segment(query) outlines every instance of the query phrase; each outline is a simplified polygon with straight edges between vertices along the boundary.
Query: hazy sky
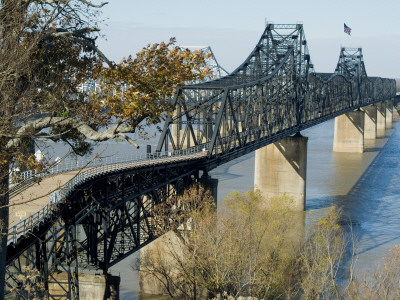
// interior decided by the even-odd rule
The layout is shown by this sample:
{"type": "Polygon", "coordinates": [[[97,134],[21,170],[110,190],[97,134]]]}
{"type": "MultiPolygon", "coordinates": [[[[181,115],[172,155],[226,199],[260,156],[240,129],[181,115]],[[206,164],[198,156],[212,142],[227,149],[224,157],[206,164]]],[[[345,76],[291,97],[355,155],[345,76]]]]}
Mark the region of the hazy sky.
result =
{"type": "Polygon", "coordinates": [[[98,41],[99,46],[110,59],[117,61],[130,54],[134,55],[149,43],[168,41],[170,37],[175,37],[180,45],[191,46],[211,46],[218,61],[227,71],[232,71],[242,63],[257,43],[264,29],[266,19],[277,24],[286,24],[303,23],[311,57],[317,72],[333,72],[337,62],[341,45],[348,47],[362,47],[368,75],[395,78],[400,78],[400,0],[273,0],[203,0],[199,1],[183,0],[109,0],[110,3],[103,8],[103,17],[107,19],[102,26],[106,38],[98,41]],[[347,36],[343,31],[343,22],[352,28],[352,36],[347,36]]]}

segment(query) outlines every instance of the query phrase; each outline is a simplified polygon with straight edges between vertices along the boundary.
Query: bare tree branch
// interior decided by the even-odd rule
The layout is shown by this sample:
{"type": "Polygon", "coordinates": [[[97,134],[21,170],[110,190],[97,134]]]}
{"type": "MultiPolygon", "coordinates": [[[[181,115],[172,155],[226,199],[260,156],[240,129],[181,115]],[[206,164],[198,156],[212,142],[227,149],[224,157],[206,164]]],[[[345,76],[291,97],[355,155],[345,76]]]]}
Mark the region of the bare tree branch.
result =
{"type": "Polygon", "coordinates": [[[112,66],[113,62],[109,60],[99,48],[95,46],[94,40],[84,36],[85,33],[96,32],[100,31],[100,28],[94,27],[95,28],[87,27],[82,29],[76,30],[70,30],[62,28],[57,28],[55,33],[48,34],[48,36],[57,37],[67,37],[78,43],[83,44],[88,47],[93,51],[97,53],[100,58],[110,66],[112,66]]]}
{"type": "Polygon", "coordinates": [[[87,27],[77,30],[71,30],[63,28],[57,28],[56,31],[56,35],[60,35],[63,33],[67,35],[76,36],[81,36],[87,33],[94,32],[99,32],[100,30],[100,28],[94,27],[87,27]]]}
{"type": "MultiPolygon", "coordinates": [[[[127,133],[134,132],[135,128],[130,125],[123,125],[117,124],[110,127],[102,131],[98,131],[89,126],[86,122],[80,121],[75,119],[64,117],[44,117],[32,121],[19,128],[19,129],[14,136],[7,144],[6,147],[10,149],[19,145],[23,137],[30,136],[35,133],[37,133],[46,128],[49,128],[55,126],[71,126],[77,130],[87,138],[96,141],[103,141],[111,139],[118,137],[123,137],[130,143],[136,147],[139,147],[134,141],[123,133],[127,133]]],[[[1,137],[6,135],[0,134],[1,137]]]]}
{"type": "Polygon", "coordinates": [[[83,0],[79,0],[83,3],[91,7],[99,8],[103,7],[103,6],[108,4],[110,2],[102,2],[101,4],[97,5],[96,5],[89,1],[83,0]]]}
{"type": "Polygon", "coordinates": [[[84,44],[97,53],[99,57],[111,67],[112,65],[113,67],[113,62],[108,59],[98,47],[96,47],[94,43],[80,38],[74,37],[72,37],[73,40],[80,43],[84,44]]]}
{"type": "MultiPolygon", "coordinates": [[[[78,0],[82,3],[88,6],[95,8],[100,8],[108,4],[110,2],[103,2],[97,5],[92,3],[91,1],[83,0],[78,0]]],[[[60,4],[58,3],[63,2],[65,1],[55,0],[34,0],[33,2],[37,3],[38,4],[46,4],[50,5],[55,4],[60,4]]],[[[26,3],[29,1],[27,0],[23,1],[20,2],[24,3],[26,3]]],[[[69,2],[68,0],[67,2],[69,2]]]]}
{"type": "Polygon", "coordinates": [[[118,137],[119,136],[123,138],[131,144],[135,146],[138,150],[139,149],[139,145],[133,140],[129,137],[123,133],[118,133],[118,137]]]}

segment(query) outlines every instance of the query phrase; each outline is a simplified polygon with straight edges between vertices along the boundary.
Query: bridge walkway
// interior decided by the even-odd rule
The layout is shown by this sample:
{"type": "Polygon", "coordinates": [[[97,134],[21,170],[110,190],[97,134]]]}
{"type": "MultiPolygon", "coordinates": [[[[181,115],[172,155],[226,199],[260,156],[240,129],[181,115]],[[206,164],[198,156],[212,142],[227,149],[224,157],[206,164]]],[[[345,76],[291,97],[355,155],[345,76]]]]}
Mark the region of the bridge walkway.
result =
{"type": "Polygon", "coordinates": [[[41,182],[35,183],[25,190],[20,193],[15,195],[10,198],[9,221],[9,227],[13,226],[17,223],[37,212],[49,202],[49,196],[55,191],[59,189],[80,172],[82,170],[72,170],[42,178],[41,182]]]}
{"type": "Polygon", "coordinates": [[[13,235],[19,235],[27,230],[31,230],[35,226],[45,217],[47,213],[51,213],[51,204],[49,207],[50,200],[49,196],[53,194],[58,198],[53,199],[53,203],[57,203],[63,197],[59,195],[58,191],[71,189],[76,184],[74,180],[78,182],[83,179],[118,170],[131,169],[142,167],[178,163],[181,161],[203,158],[207,157],[207,152],[196,149],[188,149],[177,155],[154,157],[147,160],[137,160],[111,164],[94,167],[85,167],[58,173],[49,176],[43,177],[41,181],[31,185],[21,192],[10,197],[9,228],[9,243],[13,240],[13,235]]]}

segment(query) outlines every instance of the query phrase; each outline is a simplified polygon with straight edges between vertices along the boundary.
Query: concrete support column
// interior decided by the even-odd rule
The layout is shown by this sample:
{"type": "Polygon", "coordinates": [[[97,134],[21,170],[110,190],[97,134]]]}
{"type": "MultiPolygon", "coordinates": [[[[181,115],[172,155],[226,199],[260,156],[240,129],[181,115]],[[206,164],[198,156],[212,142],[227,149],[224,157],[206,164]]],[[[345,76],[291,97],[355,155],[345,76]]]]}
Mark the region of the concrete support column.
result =
{"type": "Polygon", "coordinates": [[[376,104],[377,108],[377,130],[382,130],[386,129],[386,106],[384,102],[381,102],[376,104]]]}
{"type": "Polygon", "coordinates": [[[264,147],[256,151],[255,164],[255,177],[254,181],[256,189],[259,189],[262,193],[268,197],[282,196],[284,194],[293,198],[294,202],[293,209],[297,211],[301,211],[305,210],[306,189],[307,149],[308,137],[294,136],[292,137],[287,137],[279,141],[264,147]]]}
{"type": "Polygon", "coordinates": [[[376,139],[377,137],[377,108],[374,104],[369,106],[364,107],[361,109],[365,112],[364,121],[364,139],[376,139]]]}
{"type": "Polygon", "coordinates": [[[390,128],[392,127],[393,115],[393,104],[392,100],[387,100],[386,103],[386,114],[385,118],[386,124],[386,128],[390,128]]]}
{"type": "MultiPolygon", "coordinates": [[[[150,272],[148,262],[150,261],[157,267],[164,268],[167,275],[173,280],[178,280],[176,271],[181,269],[180,264],[185,260],[184,253],[185,246],[182,242],[182,237],[186,234],[190,234],[190,228],[186,228],[184,231],[181,226],[177,229],[181,230],[179,236],[172,230],[165,233],[155,240],[140,249],[139,286],[140,290],[140,294],[149,296],[162,295],[166,294],[165,285],[167,282],[164,277],[157,278],[150,272]]],[[[216,204],[217,200],[218,180],[209,176],[205,173],[198,181],[205,187],[203,188],[210,190],[216,204]]],[[[206,294],[203,295],[201,291],[197,291],[200,299],[205,299],[206,294]]]]}
{"type": "MultiPolygon", "coordinates": [[[[178,237],[174,231],[169,231],[150,243],[140,249],[140,258],[139,281],[140,294],[145,295],[162,295],[166,292],[162,282],[147,270],[152,268],[146,265],[149,262],[158,266],[166,268],[170,270],[177,267],[175,265],[177,263],[173,255],[174,251],[180,252],[181,245],[178,237]]],[[[171,270],[169,273],[173,273],[171,270]]]]}
{"type": "MultiPolygon", "coordinates": [[[[114,300],[119,299],[119,293],[120,277],[111,275],[110,274],[104,275],[89,274],[85,273],[80,273],[78,279],[79,277],[79,298],[86,300],[93,299],[97,299],[114,300]]],[[[53,274],[49,280],[49,294],[58,299],[56,296],[64,293],[68,288],[68,274],[64,272],[53,274]]]]}
{"type": "Polygon", "coordinates": [[[397,109],[397,105],[398,105],[396,101],[396,99],[392,99],[393,103],[393,121],[397,121],[400,120],[400,115],[397,109]]]}
{"type": "Polygon", "coordinates": [[[351,152],[362,153],[364,150],[364,119],[365,111],[353,111],[342,115],[335,118],[335,126],[334,137],[333,152],[351,152]]]}
{"type": "Polygon", "coordinates": [[[199,180],[202,185],[203,183],[204,188],[211,191],[211,193],[214,199],[215,204],[217,204],[218,185],[218,179],[212,177],[207,175],[203,175],[199,180]]]}

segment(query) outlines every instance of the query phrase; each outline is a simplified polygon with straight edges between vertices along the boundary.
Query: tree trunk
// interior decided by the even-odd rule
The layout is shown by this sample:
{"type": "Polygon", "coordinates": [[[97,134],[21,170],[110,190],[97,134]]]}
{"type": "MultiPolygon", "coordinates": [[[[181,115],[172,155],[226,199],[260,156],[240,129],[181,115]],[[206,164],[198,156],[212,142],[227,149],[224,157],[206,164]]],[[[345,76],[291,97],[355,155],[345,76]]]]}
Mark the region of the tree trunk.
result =
{"type": "Polygon", "coordinates": [[[5,196],[0,196],[0,232],[1,236],[0,247],[0,300],[4,300],[5,292],[6,265],[7,245],[8,236],[9,214],[9,210],[8,203],[9,205],[8,182],[8,169],[4,172],[6,175],[2,177],[0,188],[0,193],[5,196]]]}

